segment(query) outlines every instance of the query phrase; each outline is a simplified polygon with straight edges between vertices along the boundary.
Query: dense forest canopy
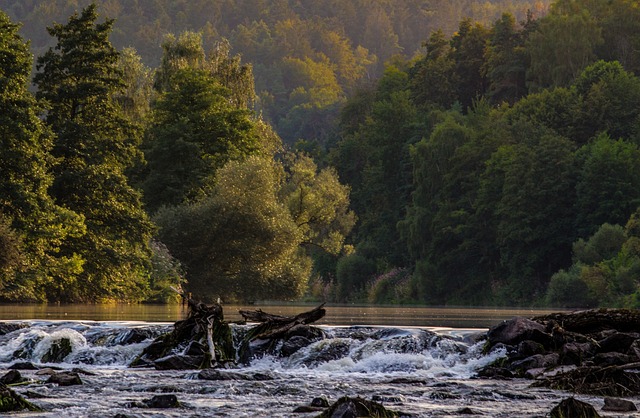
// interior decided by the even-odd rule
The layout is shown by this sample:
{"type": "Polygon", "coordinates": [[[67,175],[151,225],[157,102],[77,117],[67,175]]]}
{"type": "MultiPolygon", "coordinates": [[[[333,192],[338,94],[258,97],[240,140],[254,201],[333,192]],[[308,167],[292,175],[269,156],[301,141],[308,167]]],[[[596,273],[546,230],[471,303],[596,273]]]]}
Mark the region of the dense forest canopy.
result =
{"type": "Polygon", "coordinates": [[[210,299],[239,300],[311,298],[340,302],[586,306],[640,306],[640,287],[640,69],[640,6],[633,0],[482,1],[407,0],[121,1],[0,1],[1,94],[3,140],[0,209],[0,297],[6,300],[57,301],[167,301],[179,285],[210,299]]]}

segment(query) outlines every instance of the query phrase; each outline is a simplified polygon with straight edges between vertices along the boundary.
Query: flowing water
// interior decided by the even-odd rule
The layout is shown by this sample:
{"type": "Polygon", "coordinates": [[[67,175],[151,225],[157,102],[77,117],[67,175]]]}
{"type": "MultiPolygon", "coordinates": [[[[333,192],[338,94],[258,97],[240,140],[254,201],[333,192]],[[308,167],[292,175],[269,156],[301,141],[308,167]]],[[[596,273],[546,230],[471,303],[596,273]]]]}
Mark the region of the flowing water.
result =
{"type": "MultiPolygon", "coordinates": [[[[135,308],[112,308],[111,315],[92,313],[92,307],[48,307],[26,319],[16,306],[0,310],[0,317],[26,326],[0,337],[0,373],[4,374],[13,363],[29,361],[35,364],[70,369],[79,368],[83,385],[62,387],[45,382],[47,376],[36,370],[21,370],[22,375],[31,380],[31,384],[14,387],[16,391],[46,411],[19,415],[31,417],[114,417],[118,414],[135,417],[315,417],[319,412],[293,413],[297,407],[308,405],[317,397],[324,397],[331,403],[343,396],[358,396],[379,401],[388,408],[415,417],[467,417],[471,411],[481,416],[502,417],[543,417],[560,401],[571,394],[551,390],[530,388],[527,380],[490,380],[474,378],[475,370],[500,356],[500,352],[485,357],[474,337],[501,318],[522,314],[529,316],[543,312],[480,310],[470,312],[458,309],[329,307],[327,316],[320,325],[328,337],[304,348],[286,358],[262,357],[234,371],[240,380],[197,380],[197,371],[159,371],[151,369],[134,369],[126,367],[155,337],[171,330],[172,322],[184,314],[180,307],[170,307],[162,313],[160,308],[142,321],[133,321],[135,308]],[[159,394],[175,394],[183,407],[174,409],[154,409],[142,407],[144,402],[159,394]],[[72,351],[59,363],[47,363],[47,354],[52,346],[64,338],[71,342],[72,351]],[[177,316],[168,321],[163,315],[177,316]]],[[[269,313],[292,314],[309,309],[301,306],[260,307],[269,313]]],[[[576,396],[600,409],[603,404],[602,398],[576,396]]],[[[237,309],[225,306],[226,320],[234,321],[237,309]]],[[[245,325],[234,325],[234,330],[240,333],[245,325]]]]}

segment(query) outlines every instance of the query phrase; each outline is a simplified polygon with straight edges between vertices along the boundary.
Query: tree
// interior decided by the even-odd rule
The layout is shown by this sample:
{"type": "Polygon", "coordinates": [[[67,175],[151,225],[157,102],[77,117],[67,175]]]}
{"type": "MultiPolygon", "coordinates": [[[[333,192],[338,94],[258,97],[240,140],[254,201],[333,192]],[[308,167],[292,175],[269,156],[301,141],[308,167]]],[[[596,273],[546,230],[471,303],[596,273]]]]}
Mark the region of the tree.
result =
{"type": "Polygon", "coordinates": [[[86,217],[87,234],[74,239],[60,249],[65,256],[80,254],[85,260],[82,273],[74,284],[60,287],[57,291],[61,301],[143,300],[148,290],[147,277],[150,257],[149,242],[153,227],[142,207],[140,195],[130,187],[123,172],[139,158],[139,131],[122,112],[115,100],[115,96],[123,91],[124,85],[118,66],[119,54],[107,39],[114,23],[111,19],[97,24],[96,4],[92,4],[69,18],[68,24],[55,24],[47,30],[57,40],[57,44],[38,59],[34,81],[38,89],[37,97],[47,102],[46,122],[57,136],[51,153],[59,161],[54,168],[55,179],[51,191],[57,203],[86,217]]]}
{"type": "Polygon", "coordinates": [[[514,17],[510,14],[504,13],[501,18],[495,22],[491,30],[491,40],[486,49],[486,72],[489,84],[487,95],[493,103],[499,104],[504,101],[512,104],[526,94],[526,75],[527,61],[524,46],[523,32],[517,30],[514,17]]]}
{"type": "Polygon", "coordinates": [[[541,297],[552,274],[562,268],[566,268],[570,263],[571,244],[575,238],[573,223],[575,215],[572,204],[575,200],[575,185],[576,177],[574,157],[574,144],[565,138],[521,124],[517,124],[512,127],[522,142],[497,150],[489,164],[498,164],[503,176],[500,200],[495,205],[495,215],[499,221],[496,230],[496,243],[500,251],[500,262],[507,271],[501,297],[503,302],[509,304],[528,304],[541,297]]]}
{"type": "Polygon", "coordinates": [[[601,30],[594,18],[586,9],[565,14],[558,6],[547,16],[539,21],[537,28],[531,33],[526,44],[526,48],[530,55],[531,61],[527,76],[530,81],[530,89],[541,89],[552,87],[568,86],[573,80],[584,68],[595,60],[595,48],[602,43],[601,30]]]}
{"type": "Polygon", "coordinates": [[[84,231],[83,218],[77,214],[54,203],[48,192],[53,180],[50,170],[54,161],[50,154],[53,138],[51,133],[37,116],[38,106],[33,96],[27,90],[32,61],[28,46],[18,34],[18,25],[12,23],[4,13],[0,11],[0,165],[2,169],[0,180],[0,234],[2,243],[0,277],[0,297],[15,301],[34,301],[57,300],[55,292],[48,296],[48,292],[74,282],[82,264],[82,258],[74,253],[66,254],[60,252],[60,247],[66,244],[69,238],[81,235],[84,231]]]}
{"type": "Polygon", "coordinates": [[[336,256],[340,255],[343,251],[346,239],[354,225],[356,218],[354,213],[349,207],[349,188],[339,183],[337,174],[333,168],[325,168],[319,171],[313,160],[307,156],[299,154],[290,156],[286,164],[286,179],[280,191],[281,197],[304,238],[301,244],[307,248],[310,254],[318,250],[336,256]]]}
{"type": "Polygon", "coordinates": [[[581,237],[586,237],[596,232],[600,225],[606,223],[622,225],[640,205],[640,151],[637,145],[621,140],[615,141],[605,134],[601,134],[592,142],[581,149],[578,154],[580,163],[580,169],[578,181],[576,188],[576,225],[581,237]]]}
{"type": "Polygon", "coordinates": [[[462,105],[464,110],[472,106],[472,102],[485,94],[488,84],[485,68],[485,48],[490,38],[490,34],[489,30],[479,23],[473,24],[470,18],[461,20],[458,30],[451,38],[451,56],[455,64],[455,73],[457,77],[456,89],[458,99],[462,105]]]}
{"type": "Polygon", "coordinates": [[[176,205],[205,195],[211,186],[216,171],[230,160],[238,160],[262,151],[261,128],[252,118],[249,110],[235,107],[228,100],[230,93],[223,87],[205,70],[185,69],[177,72],[172,78],[172,87],[159,98],[152,112],[151,124],[147,132],[145,155],[148,164],[142,186],[148,210],[154,212],[163,205],[176,205]]]}
{"type": "Polygon", "coordinates": [[[448,44],[443,31],[439,30],[432,33],[429,39],[424,45],[426,52],[425,56],[417,62],[410,70],[410,83],[413,100],[420,106],[431,106],[435,105],[447,109],[457,100],[457,96],[456,87],[459,81],[456,77],[455,68],[456,63],[452,58],[450,52],[450,45],[448,44]]]}
{"type": "Polygon", "coordinates": [[[161,209],[155,218],[161,228],[159,234],[160,238],[183,264],[187,272],[188,281],[186,289],[205,299],[220,297],[225,301],[251,301],[269,299],[285,300],[300,297],[310,273],[311,263],[300,247],[304,236],[287,209],[278,199],[280,171],[276,164],[265,157],[251,156],[242,161],[230,161],[218,171],[216,183],[209,195],[196,203],[161,209]]]}

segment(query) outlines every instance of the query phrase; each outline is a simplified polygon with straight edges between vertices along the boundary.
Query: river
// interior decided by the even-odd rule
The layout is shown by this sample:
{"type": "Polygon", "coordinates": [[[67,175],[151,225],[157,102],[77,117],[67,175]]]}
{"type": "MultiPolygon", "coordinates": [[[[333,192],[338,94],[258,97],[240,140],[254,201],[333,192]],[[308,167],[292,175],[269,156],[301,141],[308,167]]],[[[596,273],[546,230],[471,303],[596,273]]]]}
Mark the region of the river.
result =
{"type": "MultiPolygon", "coordinates": [[[[475,379],[473,374],[480,367],[496,359],[501,354],[486,356],[481,353],[481,343],[474,343],[473,337],[499,321],[516,315],[531,316],[546,313],[538,310],[520,310],[456,308],[327,306],[327,316],[318,324],[328,337],[302,349],[287,358],[262,357],[235,371],[248,379],[215,381],[197,379],[197,371],[160,371],[149,369],[133,369],[126,367],[153,338],[170,330],[174,321],[182,318],[186,312],[179,306],[133,305],[80,305],[62,306],[15,305],[0,307],[0,319],[27,325],[0,338],[0,371],[3,375],[16,361],[29,361],[41,365],[44,355],[55,342],[65,337],[71,342],[72,352],[60,363],[43,365],[67,368],[80,368],[83,385],[63,387],[44,382],[47,377],[34,369],[20,372],[33,383],[14,389],[46,412],[19,414],[30,417],[137,417],[315,417],[318,413],[293,413],[297,407],[309,405],[315,397],[324,397],[331,403],[343,396],[359,396],[380,401],[388,408],[415,417],[467,417],[470,412],[489,417],[543,417],[560,401],[571,394],[545,389],[529,388],[530,381],[520,379],[502,380],[475,379]],[[143,409],[143,402],[158,394],[175,394],[183,407],[175,409],[143,409]],[[125,339],[133,328],[146,332],[150,338],[129,344],[125,339]],[[337,349],[343,354],[336,358],[326,358],[326,353],[337,349]],[[267,380],[246,380],[260,375],[267,380]]],[[[226,321],[239,320],[238,309],[260,309],[274,314],[289,315],[308,310],[310,306],[277,305],[243,306],[224,305],[226,321]]],[[[602,397],[576,396],[581,400],[591,403],[599,410],[603,404],[602,397]]],[[[238,330],[247,326],[233,325],[238,330]]]]}

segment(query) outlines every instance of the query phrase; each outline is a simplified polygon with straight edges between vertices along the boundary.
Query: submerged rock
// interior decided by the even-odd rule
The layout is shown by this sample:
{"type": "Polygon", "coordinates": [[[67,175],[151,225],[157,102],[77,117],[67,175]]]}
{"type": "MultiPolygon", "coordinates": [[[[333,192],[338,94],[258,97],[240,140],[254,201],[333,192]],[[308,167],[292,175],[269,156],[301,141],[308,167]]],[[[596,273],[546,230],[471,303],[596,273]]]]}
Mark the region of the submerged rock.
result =
{"type": "Polygon", "coordinates": [[[82,385],[83,383],[78,374],[78,373],[66,371],[56,373],[52,374],[46,382],[47,383],[54,383],[60,385],[58,386],[63,386],[82,385]]]}
{"type": "Polygon", "coordinates": [[[615,398],[610,398],[608,397],[604,399],[604,405],[602,409],[603,411],[620,412],[630,412],[637,411],[636,405],[631,401],[615,398]]]}
{"type": "Polygon", "coordinates": [[[234,380],[257,381],[273,380],[274,378],[268,374],[262,373],[253,373],[253,374],[230,371],[217,369],[206,369],[198,372],[198,379],[207,380],[234,380]]]}
{"type": "Polygon", "coordinates": [[[173,394],[165,394],[159,395],[154,396],[149,400],[143,402],[150,408],[158,408],[162,409],[171,408],[177,408],[181,407],[181,405],[177,398],[177,396],[173,394]]]}

